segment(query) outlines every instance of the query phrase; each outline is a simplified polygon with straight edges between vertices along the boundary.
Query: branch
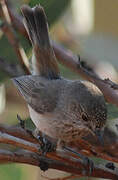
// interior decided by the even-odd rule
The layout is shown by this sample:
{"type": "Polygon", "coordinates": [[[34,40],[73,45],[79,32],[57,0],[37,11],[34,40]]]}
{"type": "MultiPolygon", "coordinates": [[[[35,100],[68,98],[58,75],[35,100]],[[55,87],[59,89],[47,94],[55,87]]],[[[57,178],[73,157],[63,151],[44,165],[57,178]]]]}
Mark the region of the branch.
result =
{"type": "MultiPolygon", "coordinates": [[[[56,151],[58,152],[48,153],[47,153],[45,157],[40,155],[39,151],[40,149],[40,144],[37,144],[37,140],[36,139],[34,144],[33,140],[34,142],[34,138],[32,137],[26,132],[23,129],[19,128],[5,126],[1,125],[0,128],[0,143],[11,144],[18,147],[28,150],[28,151],[19,150],[18,152],[12,152],[0,149],[0,163],[15,162],[31,164],[37,166],[42,166],[42,162],[48,165],[48,168],[51,168],[60,170],[79,175],[84,176],[83,171],[85,168],[85,166],[82,161],[76,158],[74,158],[66,153],[62,151],[62,152],[56,151]],[[18,137],[20,136],[18,135],[22,135],[22,139],[18,137]],[[23,136],[23,131],[25,132],[24,135],[24,139],[23,136]],[[25,139],[30,139],[28,140],[23,140],[25,139]],[[14,136],[12,135],[9,134],[14,134],[14,136]],[[4,134],[3,132],[4,130],[4,134]],[[15,135],[16,133],[16,137],[15,135]]],[[[118,178],[118,176],[116,172],[117,169],[114,171],[104,167],[103,165],[95,166],[93,171],[91,175],[93,177],[97,177],[114,179],[118,178]]],[[[90,176],[89,172],[87,172],[86,176],[90,176]]]]}
{"type": "Polygon", "coordinates": [[[5,34],[17,55],[19,59],[21,65],[23,69],[26,73],[26,74],[30,74],[29,69],[29,63],[26,55],[24,50],[20,44],[18,39],[15,34],[14,30],[11,25],[12,20],[11,20],[7,6],[7,5],[5,0],[0,0],[1,8],[1,12],[2,10],[1,14],[5,21],[0,27],[4,34],[5,34]]]}
{"type": "MultiPolygon", "coordinates": [[[[28,39],[29,39],[28,36],[28,35],[25,28],[24,29],[24,25],[22,21],[22,17],[17,14],[14,10],[13,4],[11,4],[11,1],[7,0],[0,0],[1,2],[4,1],[7,8],[8,12],[11,22],[10,22],[14,28],[15,29],[19,31],[19,32],[23,32],[21,34],[28,39]]],[[[4,19],[3,11],[2,10],[0,6],[0,16],[4,19]]]]}
{"type": "MultiPolygon", "coordinates": [[[[118,139],[116,135],[112,132],[106,128],[104,134],[103,140],[104,142],[104,146],[100,145],[96,140],[95,137],[91,137],[91,136],[85,138],[88,140],[82,140],[82,139],[76,142],[76,144],[70,145],[77,148],[78,146],[79,152],[80,152],[86,155],[91,156],[95,156],[99,158],[103,158],[103,159],[118,163],[118,155],[117,151],[118,147],[118,139]]],[[[32,143],[36,143],[37,144],[39,143],[33,136],[28,133],[23,129],[22,128],[4,125],[1,124],[0,127],[0,132],[5,133],[6,133],[12,136],[16,136],[16,137],[24,140],[29,141],[32,143]]]]}
{"type": "Polygon", "coordinates": [[[20,76],[24,74],[25,74],[25,73],[22,68],[18,65],[16,64],[10,63],[9,64],[7,60],[1,57],[0,58],[0,67],[1,71],[5,72],[9,77],[13,77],[20,76]]]}

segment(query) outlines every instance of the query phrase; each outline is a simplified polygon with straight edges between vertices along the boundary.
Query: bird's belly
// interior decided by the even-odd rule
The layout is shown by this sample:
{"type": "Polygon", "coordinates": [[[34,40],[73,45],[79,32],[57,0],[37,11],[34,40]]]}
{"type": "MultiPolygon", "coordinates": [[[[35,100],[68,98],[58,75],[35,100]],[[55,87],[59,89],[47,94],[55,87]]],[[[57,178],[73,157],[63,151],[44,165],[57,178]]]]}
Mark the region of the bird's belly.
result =
{"type": "Polygon", "coordinates": [[[29,106],[28,105],[30,116],[31,118],[36,127],[42,132],[43,132],[49,136],[55,139],[58,139],[58,134],[55,130],[56,126],[55,128],[55,123],[52,122],[54,122],[53,120],[54,118],[50,113],[40,114],[35,111],[29,106]]]}
{"type": "Polygon", "coordinates": [[[66,121],[60,118],[54,117],[55,116],[49,113],[46,113],[42,115],[33,110],[29,105],[29,110],[30,116],[36,127],[42,132],[43,132],[49,136],[55,139],[59,139],[66,142],[75,141],[83,136],[87,133],[87,129],[86,131],[85,127],[79,126],[79,124],[72,123],[72,121],[70,124],[70,121],[66,121]]]}

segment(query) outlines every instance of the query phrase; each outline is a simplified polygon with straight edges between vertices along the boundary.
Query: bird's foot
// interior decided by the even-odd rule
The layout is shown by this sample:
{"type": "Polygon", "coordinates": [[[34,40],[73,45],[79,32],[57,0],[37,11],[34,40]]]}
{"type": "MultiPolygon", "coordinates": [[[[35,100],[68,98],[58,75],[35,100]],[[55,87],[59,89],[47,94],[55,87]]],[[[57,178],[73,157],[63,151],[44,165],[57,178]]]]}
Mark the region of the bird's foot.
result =
{"type": "MultiPolygon", "coordinates": [[[[46,137],[45,136],[43,133],[38,131],[38,129],[36,129],[34,133],[33,133],[35,137],[40,143],[40,147],[39,151],[40,155],[44,155],[42,156],[46,155],[47,151],[48,152],[56,151],[56,145],[52,142],[46,137]]],[[[48,170],[49,166],[48,168],[48,163],[46,162],[40,161],[39,166],[42,171],[44,171],[48,170]]]]}
{"type": "Polygon", "coordinates": [[[66,147],[64,146],[63,148],[68,151],[76,155],[82,160],[85,167],[84,172],[83,170],[83,174],[87,175],[85,174],[89,171],[89,175],[91,175],[93,171],[94,167],[94,164],[92,160],[91,160],[87,157],[79,153],[68,147],[66,147]],[[86,170],[87,168],[88,170],[86,170]]]}
{"type": "Polygon", "coordinates": [[[26,129],[25,125],[25,121],[21,119],[22,118],[18,115],[17,114],[17,118],[19,122],[21,128],[23,129],[29,134],[35,138],[39,141],[40,141],[41,148],[40,149],[41,152],[44,156],[47,152],[51,152],[56,151],[56,143],[52,142],[51,143],[51,139],[50,141],[41,131],[40,133],[38,129],[37,129],[34,131],[32,131],[28,129],[26,129]]]}
{"type": "Polygon", "coordinates": [[[39,141],[40,139],[41,145],[41,151],[44,156],[47,152],[51,152],[56,151],[56,143],[51,142],[47,137],[44,136],[46,135],[44,135],[36,137],[38,138],[39,141]]]}
{"type": "Polygon", "coordinates": [[[39,142],[41,147],[39,151],[42,152],[40,153],[44,155],[48,152],[56,151],[56,143],[54,143],[54,140],[53,142],[51,138],[50,138],[42,132],[40,131],[36,128],[33,133],[33,135],[39,142]]]}

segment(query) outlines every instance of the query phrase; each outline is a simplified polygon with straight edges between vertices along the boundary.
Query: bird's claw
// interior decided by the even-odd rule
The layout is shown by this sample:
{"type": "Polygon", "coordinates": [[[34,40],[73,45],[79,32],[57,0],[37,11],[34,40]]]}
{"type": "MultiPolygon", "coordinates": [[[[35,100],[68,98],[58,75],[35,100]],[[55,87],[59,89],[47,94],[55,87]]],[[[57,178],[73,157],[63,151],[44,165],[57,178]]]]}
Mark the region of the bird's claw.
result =
{"type": "MultiPolygon", "coordinates": [[[[83,158],[83,162],[86,168],[87,166],[89,170],[89,175],[91,175],[93,171],[94,167],[94,165],[93,161],[88,158],[89,157],[85,157],[83,158]]],[[[85,169],[85,173],[86,175],[86,171],[85,169]]]]}
{"type": "Polygon", "coordinates": [[[41,151],[44,156],[47,152],[52,152],[56,150],[56,145],[45,137],[39,136],[38,137],[38,138],[41,142],[41,151]]]}

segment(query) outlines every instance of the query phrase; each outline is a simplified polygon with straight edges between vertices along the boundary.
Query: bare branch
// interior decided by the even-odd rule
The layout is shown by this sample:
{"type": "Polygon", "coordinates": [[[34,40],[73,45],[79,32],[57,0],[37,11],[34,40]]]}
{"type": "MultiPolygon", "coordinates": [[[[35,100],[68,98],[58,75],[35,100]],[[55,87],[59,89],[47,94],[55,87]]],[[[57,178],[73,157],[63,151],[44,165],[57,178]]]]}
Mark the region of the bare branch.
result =
{"type": "Polygon", "coordinates": [[[30,74],[29,69],[29,63],[26,55],[24,50],[20,44],[18,39],[15,34],[14,30],[11,25],[11,21],[12,21],[10,17],[6,2],[5,0],[0,0],[1,8],[2,13],[1,14],[3,17],[5,21],[5,23],[3,23],[0,27],[3,32],[6,36],[13,47],[18,57],[22,67],[24,71],[28,74],[30,74]]]}
{"type": "MultiPolygon", "coordinates": [[[[7,133],[8,131],[12,132],[12,127],[10,128],[7,127],[7,129],[3,127],[2,125],[0,128],[0,141],[2,143],[7,143],[29,150],[27,151],[23,151],[19,150],[18,152],[11,152],[4,150],[0,150],[0,163],[15,162],[32,164],[33,165],[40,166],[42,162],[45,163],[47,163],[49,168],[57,169],[60,170],[76,174],[81,176],[85,176],[83,173],[83,168],[84,170],[85,166],[81,160],[72,157],[67,155],[67,153],[61,152],[47,153],[45,157],[44,156],[40,156],[39,152],[40,146],[40,144],[35,143],[31,143],[30,141],[24,140],[16,136],[12,136],[6,133],[5,134],[5,129],[6,129],[7,133]],[[2,132],[1,131],[2,129],[4,132],[4,133],[2,132]]],[[[118,176],[116,172],[117,169],[114,171],[104,167],[105,166],[100,165],[99,166],[95,166],[93,171],[91,175],[92,176],[94,177],[109,178],[113,179],[118,178],[118,176]]],[[[87,176],[90,176],[89,172],[88,171],[87,176]]],[[[32,138],[34,137],[30,137],[30,139],[32,142],[32,138]]],[[[16,128],[16,134],[18,129],[18,128],[16,128]]],[[[24,137],[28,135],[27,132],[24,137]]],[[[21,128],[19,128],[19,132],[20,132],[21,128]]]]}
{"type": "Polygon", "coordinates": [[[12,136],[6,133],[0,132],[0,143],[12,144],[12,145],[24,148],[25,149],[35,152],[38,152],[36,151],[40,150],[40,146],[36,144],[32,143],[22,139],[12,136]]]}
{"type": "Polygon", "coordinates": [[[27,131],[20,127],[14,126],[12,126],[0,124],[0,132],[9,134],[10,135],[15,136],[22,139],[29,141],[33,143],[37,143],[38,145],[39,141],[35,139],[37,138],[33,138],[35,137],[27,132],[27,131]]]}
{"type": "MultiPolygon", "coordinates": [[[[20,33],[24,35],[23,36],[28,38],[28,35],[25,28],[24,29],[24,25],[22,21],[22,17],[21,17],[14,11],[13,4],[11,4],[11,1],[7,0],[0,0],[1,2],[4,1],[6,6],[7,6],[7,8],[11,21],[11,23],[15,29],[23,33],[20,33]]],[[[4,17],[3,12],[1,6],[0,8],[0,15],[4,20],[4,17]]]]}
{"type": "MultiPolygon", "coordinates": [[[[91,156],[95,156],[99,158],[99,157],[104,159],[107,160],[114,162],[118,162],[118,152],[117,154],[118,143],[117,136],[114,135],[114,133],[107,130],[105,130],[104,139],[104,147],[99,145],[98,143],[94,137],[87,137],[87,139],[89,142],[89,144],[86,140],[82,140],[82,139],[76,142],[76,144],[72,145],[72,144],[70,145],[77,148],[78,146],[80,152],[86,155],[91,156]],[[94,142],[91,142],[91,138],[93,140],[94,142]]],[[[21,139],[22,137],[22,139],[30,141],[32,143],[38,144],[39,142],[32,136],[27,133],[24,129],[17,127],[13,127],[2,125],[0,125],[0,130],[2,133],[6,133],[12,135],[12,136],[16,136],[21,139]]],[[[53,154],[51,154],[50,156],[52,159],[53,155],[53,154]]],[[[65,157],[65,154],[64,155],[65,157]]]]}
{"type": "Polygon", "coordinates": [[[1,57],[0,58],[0,67],[1,71],[5,72],[8,76],[13,77],[19,76],[25,74],[25,73],[21,67],[17,64],[7,63],[9,62],[5,59],[1,57]]]}

